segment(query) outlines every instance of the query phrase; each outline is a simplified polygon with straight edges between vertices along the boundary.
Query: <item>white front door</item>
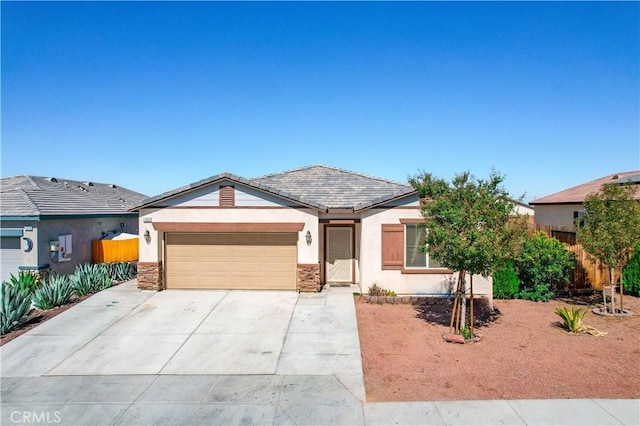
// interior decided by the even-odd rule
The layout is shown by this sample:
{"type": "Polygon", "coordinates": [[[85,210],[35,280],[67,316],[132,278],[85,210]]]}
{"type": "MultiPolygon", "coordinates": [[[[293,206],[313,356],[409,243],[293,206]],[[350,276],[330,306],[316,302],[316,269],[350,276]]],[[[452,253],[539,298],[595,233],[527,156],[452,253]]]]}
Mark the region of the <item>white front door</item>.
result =
{"type": "Polygon", "coordinates": [[[326,274],[326,282],[353,282],[352,268],[353,256],[353,229],[350,227],[326,227],[327,238],[326,274]]]}

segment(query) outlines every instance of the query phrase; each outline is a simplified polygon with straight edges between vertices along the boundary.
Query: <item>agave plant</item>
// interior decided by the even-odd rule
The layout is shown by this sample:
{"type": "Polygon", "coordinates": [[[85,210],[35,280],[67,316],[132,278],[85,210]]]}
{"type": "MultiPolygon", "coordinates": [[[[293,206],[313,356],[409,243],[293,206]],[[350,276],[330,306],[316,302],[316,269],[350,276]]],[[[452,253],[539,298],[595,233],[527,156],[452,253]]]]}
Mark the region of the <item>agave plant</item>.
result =
{"type": "Polygon", "coordinates": [[[104,264],[98,264],[94,265],[88,264],[82,264],[77,266],[73,274],[69,277],[75,294],[79,296],[97,292],[112,286],[112,281],[108,269],[104,264]]]}
{"type": "Polygon", "coordinates": [[[114,265],[114,275],[116,280],[122,282],[122,281],[126,281],[128,278],[128,272],[129,266],[128,262],[119,262],[114,265]]]}
{"type": "Polygon", "coordinates": [[[25,296],[31,295],[40,287],[41,283],[39,276],[35,274],[28,272],[20,272],[17,277],[10,273],[10,285],[15,288],[16,288],[25,296]]]}
{"type": "Polygon", "coordinates": [[[584,309],[571,307],[571,309],[567,309],[566,307],[556,309],[555,313],[563,319],[564,323],[564,327],[568,329],[572,334],[578,334],[584,331],[583,320],[588,310],[584,309]]]}
{"type": "Polygon", "coordinates": [[[42,310],[46,310],[66,304],[74,293],[74,288],[67,276],[58,275],[50,277],[47,283],[46,283],[33,294],[33,303],[36,308],[42,310]]]}
{"type": "Polygon", "coordinates": [[[29,318],[28,316],[31,310],[31,296],[23,294],[20,289],[6,282],[0,285],[0,334],[3,335],[27,322],[29,318]]]}

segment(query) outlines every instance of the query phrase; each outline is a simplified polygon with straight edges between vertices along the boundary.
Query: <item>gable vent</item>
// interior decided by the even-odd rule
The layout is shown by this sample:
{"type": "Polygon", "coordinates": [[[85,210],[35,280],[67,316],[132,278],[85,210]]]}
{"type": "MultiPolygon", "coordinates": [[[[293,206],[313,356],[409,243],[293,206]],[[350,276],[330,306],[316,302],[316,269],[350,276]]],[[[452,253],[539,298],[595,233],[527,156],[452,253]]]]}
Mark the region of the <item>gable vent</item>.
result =
{"type": "Polygon", "coordinates": [[[221,186],[219,193],[219,203],[220,207],[235,207],[235,192],[233,186],[221,186]]]}

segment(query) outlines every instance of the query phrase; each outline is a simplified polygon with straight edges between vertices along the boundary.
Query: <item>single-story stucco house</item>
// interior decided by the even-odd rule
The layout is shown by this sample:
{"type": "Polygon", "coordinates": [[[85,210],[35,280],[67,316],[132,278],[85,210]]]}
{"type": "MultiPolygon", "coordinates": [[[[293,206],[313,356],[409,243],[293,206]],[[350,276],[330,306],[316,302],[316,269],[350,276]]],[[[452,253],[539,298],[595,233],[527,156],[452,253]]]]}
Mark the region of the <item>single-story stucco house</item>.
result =
{"type": "Polygon", "coordinates": [[[108,233],[119,231],[138,234],[137,214],[128,211],[147,197],[142,194],[115,185],[48,177],[23,175],[12,177],[2,178],[0,182],[0,202],[1,280],[8,280],[11,274],[17,275],[21,271],[34,271],[45,276],[50,272],[70,275],[79,263],[92,262],[92,240],[99,239],[108,233]]]}
{"type": "MultiPolygon", "coordinates": [[[[418,248],[425,231],[418,224],[422,221],[419,194],[411,186],[323,165],[315,165],[250,179],[227,173],[222,173],[147,199],[131,210],[139,213],[140,251],[138,282],[141,289],[158,290],[176,288],[201,289],[288,289],[302,291],[318,291],[326,284],[359,284],[364,292],[374,283],[400,294],[419,294],[440,295],[452,293],[455,276],[418,248]]],[[[491,281],[478,276],[474,281],[474,291],[480,295],[492,296],[491,281]]]]}
{"type": "Polygon", "coordinates": [[[585,212],[583,203],[587,195],[598,192],[604,184],[634,185],[635,189],[635,199],[640,200],[640,170],[611,174],[532,201],[528,204],[533,205],[536,226],[550,229],[551,235],[564,242],[571,244],[576,244],[575,229],[575,221],[581,219],[585,212]]]}

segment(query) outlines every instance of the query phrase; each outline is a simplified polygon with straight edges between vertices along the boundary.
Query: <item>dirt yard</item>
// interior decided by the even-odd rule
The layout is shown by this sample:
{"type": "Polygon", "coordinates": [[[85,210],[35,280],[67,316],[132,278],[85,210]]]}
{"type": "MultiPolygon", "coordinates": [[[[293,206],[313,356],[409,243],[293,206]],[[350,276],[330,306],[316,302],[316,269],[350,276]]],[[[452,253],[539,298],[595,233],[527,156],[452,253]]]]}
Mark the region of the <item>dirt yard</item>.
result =
{"type": "Polygon", "coordinates": [[[451,306],[418,306],[368,303],[356,296],[356,307],[362,353],[367,401],[378,401],[577,398],[640,398],[640,298],[625,296],[625,309],[631,309],[635,315],[627,318],[602,317],[589,312],[584,323],[608,334],[602,338],[588,335],[573,336],[555,324],[561,320],[554,312],[557,307],[579,304],[594,304],[602,299],[596,297],[579,300],[557,300],[546,303],[519,300],[495,301],[496,315],[480,315],[486,323],[475,330],[484,337],[480,342],[469,344],[445,343],[441,335],[448,331],[451,306]]]}

